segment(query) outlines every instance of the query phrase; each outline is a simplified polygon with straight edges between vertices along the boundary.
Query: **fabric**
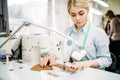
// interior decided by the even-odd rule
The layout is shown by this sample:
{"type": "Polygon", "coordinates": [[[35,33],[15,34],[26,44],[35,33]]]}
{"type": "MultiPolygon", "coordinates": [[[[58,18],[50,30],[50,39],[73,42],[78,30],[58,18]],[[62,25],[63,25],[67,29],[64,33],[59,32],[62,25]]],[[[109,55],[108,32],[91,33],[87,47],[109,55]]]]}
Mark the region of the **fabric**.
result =
{"type": "MultiPolygon", "coordinates": [[[[104,30],[101,29],[101,28],[94,26],[89,26],[91,27],[89,33],[85,47],[86,52],[87,50],[87,55],[82,59],[85,60],[96,60],[99,64],[99,68],[103,68],[102,69],[106,67],[110,66],[110,65],[112,62],[110,55],[109,46],[108,48],[109,44],[109,39],[104,31],[104,30]]],[[[78,32],[77,32],[74,25],[73,26],[66,29],[65,32],[66,35],[70,35],[69,34],[73,29],[73,32],[71,36],[71,37],[77,41],[78,41],[79,45],[83,46],[83,42],[85,35],[85,34],[87,31],[87,29],[88,23],[78,32]]],[[[78,51],[80,50],[78,46],[76,46],[73,42],[72,47],[73,50],[78,50],[78,51]]]]}
{"type": "Polygon", "coordinates": [[[47,65],[47,66],[43,68],[39,65],[41,64],[37,64],[35,65],[30,69],[35,71],[48,70],[53,70],[53,68],[52,67],[47,65]]]}
{"type": "Polygon", "coordinates": [[[56,63],[52,66],[55,66],[62,69],[67,70],[65,71],[76,72],[78,70],[73,68],[72,68],[68,66],[63,66],[62,64],[56,63]]]}

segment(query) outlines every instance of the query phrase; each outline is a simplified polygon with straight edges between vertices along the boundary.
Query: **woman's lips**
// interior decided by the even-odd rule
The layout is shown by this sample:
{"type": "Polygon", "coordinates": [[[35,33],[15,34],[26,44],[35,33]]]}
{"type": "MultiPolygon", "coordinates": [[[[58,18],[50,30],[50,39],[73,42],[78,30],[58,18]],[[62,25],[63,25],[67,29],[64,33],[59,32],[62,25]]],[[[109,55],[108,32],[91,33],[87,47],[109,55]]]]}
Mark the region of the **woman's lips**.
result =
{"type": "Polygon", "coordinates": [[[81,22],[76,22],[77,24],[81,24],[81,22]]]}

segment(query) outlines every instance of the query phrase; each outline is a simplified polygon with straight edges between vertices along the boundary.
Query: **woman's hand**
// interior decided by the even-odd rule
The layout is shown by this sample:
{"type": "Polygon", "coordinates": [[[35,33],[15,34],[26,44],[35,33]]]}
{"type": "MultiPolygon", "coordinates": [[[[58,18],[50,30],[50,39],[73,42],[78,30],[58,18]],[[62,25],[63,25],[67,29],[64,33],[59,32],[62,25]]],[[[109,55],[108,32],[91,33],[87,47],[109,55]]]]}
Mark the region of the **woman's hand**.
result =
{"type": "Polygon", "coordinates": [[[81,70],[91,67],[97,68],[99,65],[95,60],[88,60],[90,61],[85,61],[77,62],[73,62],[71,67],[77,69],[81,70]]]}
{"type": "Polygon", "coordinates": [[[51,55],[44,57],[40,64],[41,68],[42,67],[48,66],[46,65],[52,66],[55,60],[56,55],[55,57],[55,55],[51,55]]]}

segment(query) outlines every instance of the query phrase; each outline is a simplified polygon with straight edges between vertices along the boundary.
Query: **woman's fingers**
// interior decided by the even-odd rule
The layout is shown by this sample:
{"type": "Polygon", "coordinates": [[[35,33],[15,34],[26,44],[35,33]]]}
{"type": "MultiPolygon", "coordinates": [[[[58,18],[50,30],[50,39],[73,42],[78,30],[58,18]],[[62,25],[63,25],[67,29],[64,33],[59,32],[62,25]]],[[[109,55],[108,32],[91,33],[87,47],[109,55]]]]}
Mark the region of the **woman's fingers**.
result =
{"type": "Polygon", "coordinates": [[[85,62],[73,62],[71,68],[82,70],[90,67],[89,64],[88,64],[85,62]]]}
{"type": "Polygon", "coordinates": [[[40,64],[41,67],[43,67],[47,65],[49,57],[48,56],[44,58],[43,59],[40,64]]]}
{"type": "Polygon", "coordinates": [[[55,60],[56,55],[55,57],[55,55],[50,55],[49,62],[50,62],[49,65],[52,66],[55,60]]]}
{"type": "Polygon", "coordinates": [[[78,64],[77,66],[76,62],[73,62],[71,68],[76,69],[78,69],[78,64]]]}
{"type": "Polygon", "coordinates": [[[44,57],[40,64],[42,68],[43,67],[44,67],[48,65],[51,66],[53,65],[55,59],[55,55],[52,55],[44,57]]]}

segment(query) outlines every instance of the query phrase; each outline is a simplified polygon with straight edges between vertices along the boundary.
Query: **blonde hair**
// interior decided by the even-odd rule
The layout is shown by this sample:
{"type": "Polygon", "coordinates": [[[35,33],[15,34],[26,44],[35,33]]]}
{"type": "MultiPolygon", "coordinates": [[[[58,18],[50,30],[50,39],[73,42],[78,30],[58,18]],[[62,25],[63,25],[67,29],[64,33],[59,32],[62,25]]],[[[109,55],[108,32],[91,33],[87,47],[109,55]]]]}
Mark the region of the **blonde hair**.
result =
{"type": "Polygon", "coordinates": [[[89,9],[89,5],[87,0],[68,0],[68,6],[67,4],[68,11],[70,14],[70,9],[72,6],[79,7],[87,9],[89,9]]]}

